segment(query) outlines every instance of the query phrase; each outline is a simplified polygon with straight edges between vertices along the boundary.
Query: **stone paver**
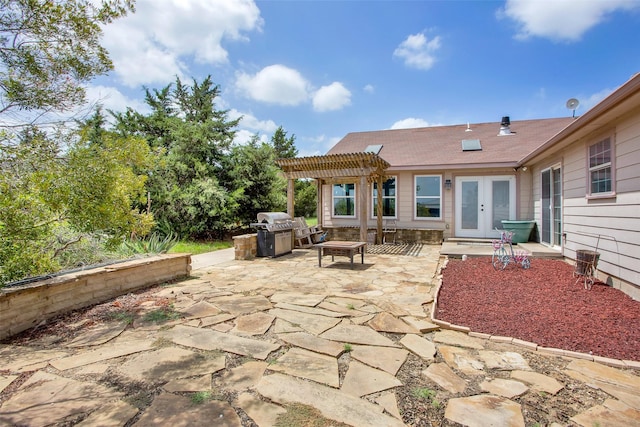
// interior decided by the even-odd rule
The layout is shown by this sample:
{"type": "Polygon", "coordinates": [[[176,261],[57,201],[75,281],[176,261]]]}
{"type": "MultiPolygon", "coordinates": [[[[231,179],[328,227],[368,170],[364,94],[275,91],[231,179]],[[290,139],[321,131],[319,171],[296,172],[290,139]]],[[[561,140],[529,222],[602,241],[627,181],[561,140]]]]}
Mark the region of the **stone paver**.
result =
{"type": "Polygon", "coordinates": [[[602,426],[611,427],[627,427],[640,425],[640,411],[637,410],[621,402],[612,399],[608,399],[601,405],[595,406],[584,412],[572,417],[571,420],[577,424],[584,427],[602,426]]]}
{"type": "Polygon", "coordinates": [[[124,425],[138,413],[138,408],[135,407],[123,401],[116,401],[114,402],[108,402],[92,413],[80,423],[76,424],[76,427],[93,427],[97,426],[104,427],[120,427],[124,425]]]}
{"type": "Polygon", "coordinates": [[[312,314],[304,313],[297,311],[278,309],[270,310],[270,314],[275,315],[278,319],[282,319],[300,327],[312,334],[317,335],[335,326],[340,322],[340,318],[333,318],[312,314]]]}
{"type": "Polygon", "coordinates": [[[298,377],[311,380],[334,387],[339,387],[339,380],[338,363],[336,358],[297,348],[292,348],[275,362],[269,366],[270,370],[281,372],[298,377]]]}
{"type": "Polygon", "coordinates": [[[50,364],[57,369],[62,371],[106,360],[124,356],[142,351],[149,350],[153,345],[149,342],[140,342],[138,343],[130,343],[130,345],[122,345],[119,343],[115,343],[90,351],[81,353],[71,356],[51,361],[50,364]]]}
{"type": "Polygon", "coordinates": [[[337,357],[344,351],[344,345],[334,341],[329,340],[303,332],[295,332],[291,333],[284,333],[278,336],[279,338],[288,343],[317,353],[325,354],[330,356],[337,357]]]}
{"type": "Polygon", "coordinates": [[[554,378],[536,372],[515,370],[511,372],[511,378],[522,381],[531,385],[531,387],[535,390],[541,391],[555,395],[565,386],[554,378]]]}
{"type": "Polygon", "coordinates": [[[352,361],[346,374],[341,390],[346,393],[356,396],[362,396],[390,389],[395,387],[403,385],[395,376],[388,373],[368,366],[358,362],[352,361]]]}
{"type": "Polygon", "coordinates": [[[378,332],[384,332],[404,334],[414,334],[419,333],[419,331],[405,322],[388,313],[383,312],[377,314],[374,318],[369,321],[368,325],[378,332]]]}
{"type": "Polygon", "coordinates": [[[478,351],[478,355],[485,362],[487,369],[510,370],[531,370],[528,363],[520,353],[514,352],[483,351],[478,351]]]}
{"type": "Polygon", "coordinates": [[[268,310],[272,308],[271,302],[265,297],[261,295],[251,296],[245,296],[241,294],[239,295],[225,296],[209,300],[213,305],[226,312],[237,315],[248,314],[258,311],[268,310]]]}
{"type": "Polygon", "coordinates": [[[209,317],[217,315],[221,313],[220,309],[211,304],[206,301],[200,301],[190,306],[183,311],[183,313],[187,319],[198,318],[209,317]]]}
{"type": "Polygon", "coordinates": [[[210,400],[199,404],[192,404],[188,397],[165,393],[155,397],[151,405],[134,425],[137,427],[154,427],[162,425],[176,427],[188,427],[198,425],[202,425],[203,420],[207,420],[207,424],[224,427],[241,427],[241,420],[229,403],[214,400],[210,400]]]}
{"type": "Polygon", "coordinates": [[[84,332],[68,344],[65,346],[70,347],[98,346],[105,343],[120,335],[124,331],[127,326],[127,322],[119,322],[117,323],[105,323],[89,329],[84,332]]]}
{"type": "Polygon", "coordinates": [[[104,386],[97,384],[79,381],[44,372],[40,370],[31,376],[21,387],[22,392],[12,397],[2,405],[0,413],[0,425],[26,425],[43,426],[58,422],[70,416],[92,411],[100,407],[104,402],[119,398],[123,395],[104,386]]]}
{"type": "Polygon", "coordinates": [[[280,346],[279,344],[234,336],[216,331],[179,325],[163,333],[163,337],[173,340],[176,344],[206,350],[222,350],[241,355],[253,357],[264,361],[271,352],[277,350],[280,346]]]}
{"type": "Polygon", "coordinates": [[[447,365],[456,370],[468,375],[482,375],[485,373],[484,368],[484,363],[480,361],[467,349],[451,346],[441,345],[437,348],[447,365]]]}
{"type": "Polygon", "coordinates": [[[385,347],[370,346],[354,345],[350,354],[351,357],[370,366],[384,371],[390,374],[395,375],[404,363],[409,353],[404,349],[385,347]]]}
{"type": "Polygon", "coordinates": [[[211,390],[212,383],[210,374],[195,378],[179,379],[171,380],[164,385],[163,389],[168,392],[195,392],[211,390]]]}
{"type": "Polygon", "coordinates": [[[281,406],[263,401],[256,397],[248,393],[241,393],[235,401],[234,403],[244,411],[260,427],[270,427],[275,425],[278,417],[287,411],[281,406]]]}
{"type": "Polygon", "coordinates": [[[166,347],[154,351],[141,353],[136,355],[120,365],[117,369],[126,376],[139,380],[146,380],[151,382],[162,381],[167,381],[177,378],[183,378],[198,375],[211,374],[225,368],[225,356],[221,354],[214,357],[206,357],[199,353],[184,349],[175,347],[166,347]]]}
{"type": "Polygon", "coordinates": [[[408,334],[400,340],[400,343],[408,349],[423,359],[427,361],[433,361],[435,357],[436,351],[436,347],[432,342],[420,337],[420,336],[413,334],[408,334]]]}
{"type": "Polygon", "coordinates": [[[475,338],[471,337],[465,333],[449,330],[442,330],[435,333],[434,338],[434,342],[437,343],[450,345],[469,348],[476,349],[484,349],[484,345],[482,340],[475,338]]]}
{"type": "Polygon", "coordinates": [[[19,377],[16,375],[10,375],[6,376],[0,375],[0,393],[16,379],[19,377]]]}
{"type": "Polygon", "coordinates": [[[375,400],[378,404],[384,408],[389,414],[402,421],[402,417],[399,411],[398,406],[397,400],[395,394],[392,392],[386,392],[380,394],[375,400]]]}
{"type": "Polygon", "coordinates": [[[383,408],[367,401],[320,384],[308,382],[281,374],[265,375],[256,388],[259,393],[269,399],[280,404],[299,403],[315,407],[327,418],[356,426],[385,427],[401,427],[405,424],[390,416],[383,414],[383,408]]]}
{"type": "Polygon", "coordinates": [[[486,380],[480,384],[481,390],[490,393],[495,394],[510,399],[521,395],[527,392],[530,389],[526,385],[519,381],[498,378],[488,381],[486,380]]]}
{"type": "Polygon", "coordinates": [[[235,326],[230,332],[241,335],[247,335],[251,336],[258,335],[264,335],[271,326],[276,316],[261,312],[251,314],[237,317],[235,320],[235,326]]]}
{"type": "Polygon", "coordinates": [[[268,366],[267,362],[250,361],[234,368],[227,372],[220,378],[219,383],[222,388],[238,392],[247,390],[254,387],[258,383],[268,366]]]}
{"type": "Polygon", "coordinates": [[[525,425],[520,405],[510,400],[498,396],[486,395],[478,395],[470,397],[456,398],[450,399],[445,410],[445,417],[450,420],[464,425],[470,427],[503,426],[516,427],[524,427],[525,425]]]}
{"type": "Polygon", "coordinates": [[[433,363],[426,369],[422,371],[422,375],[436,383],[442,388],[452,393],[462,393],[466,389],[467,383],[445,364],[443,363],[433,363]]]}
{"type": "Polygon", "coordinates": [[[323,338],[331,340],[354,344],[360,344],[376,346],[385,346],[394,347],[398,346],[394,342],[370,328],[366,326],[354,325],[347,325],[341,324],[319,335],[323,338]]]}

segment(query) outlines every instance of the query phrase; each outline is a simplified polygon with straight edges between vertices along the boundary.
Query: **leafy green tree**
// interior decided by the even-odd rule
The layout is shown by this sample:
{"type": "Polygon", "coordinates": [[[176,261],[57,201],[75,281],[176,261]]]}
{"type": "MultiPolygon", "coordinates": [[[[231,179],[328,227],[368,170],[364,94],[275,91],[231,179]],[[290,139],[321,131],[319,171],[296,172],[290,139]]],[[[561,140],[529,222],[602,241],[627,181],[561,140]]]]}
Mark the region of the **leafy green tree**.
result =
{"type": "Polygon", "coordinates": [[[146,90],[146,102],[152,111],[146,116],[132,110],[114,115],[117,119],[116,130],[123,135],[136,135],[145,137],[152,148],[164,150],[163,161],[150,170],[148,188],[152,199],[151,208],[160,229],[166,233],[173,232],[184,238],[220,237],[233,221],[237,204],[234,199],[238,193],[221,181],[224,159],[229,153],[239,119],[227,120],[227,111],[216,109],[215,102],[220,93],[220,89],[209,76],[199,83],[195,79],[191,85],[185,85],[178,77],[174,85],[169,85],[159,90],[146,90]]]}
{"type": "Polygon", "coordinates": [[[237,206],[236,214],[234,219],[237,226],[245,227],[250,223],[255,221],[258,212],[281,211],[286,209],[286,182],[282,176],[280,170],[275,163],[276,155],[275,149],[269,144],[260,142],[258,136],[254,135],[247,144],[234,145],[231,153],[225,160],[226,182],[229,187],[233,189],[237,206]]]}
{"type": "Polygon", "coordinates": [[[85,93],[83,86],[97,76],[105,73],[113,68],[107,52],[99,43],[102,32],[102,26],[134,10],[134,0],[104,0],[100,2],[89,0],[70,0],[62,1],[40,0],[0,0],[0,115],[12,109],[38,110],[43,109],[66,110],[83,102],[85,93]]]}
{"type": "MultiPolygon", "coordinates": [[[[316,216],[317,206],[317,189],[313,182],[309,180],[302,180],[298,179],[295,183],[295,193],[294,197],[295,203],[295,215],[309,217],[316,216]]],[[[276,158],[294,158],[298,155],[298,151],[295,145],[295,135],[291,135],[291,137],[287,138],[287,132],[280,125],[270,140],[276,152],[276,158]]]]}
{"type": "Polygon", "coordinates": [[[287,133],[282,126],[279,126],[272,137],[271,142],[275,150],[276,159],[281,158],[294,158],[298,155],[298,151],[295,145],[295,135],[290,136],[292,137],[287,138],[287,133]]]}
{"type": "Polygon", "coordinates": [[[59,268],[59,258],[62,253],[88,235],[101,235],[110,243],[115,244],[131,234],[145,235],[153,225],[152,217],[131,207],[144,196],[145,175],[138,175],[135,170],[148,169],[154,161],[146,141],[139,138],[122,138],[106,131],[99,142],[87,139],[88,132],[61,133],[51,136],[31,126],[21,131],[18,143],[6,146],[0,153],[0,164],[4,166],[0,179],[0,285],[28,276],[52,272],[59,268]],[[60,149],[60,140],[66,140],[66,150],[60,149]],[[60,232],[62,228],[71,232],[60,232]]]}
{"type": "Polygon", "coordinates": [[[314,181],[305,179],[298,179],[295,183],[295,215],[298,216],[313,217],[317,216],[317,188],[314,181]]]}

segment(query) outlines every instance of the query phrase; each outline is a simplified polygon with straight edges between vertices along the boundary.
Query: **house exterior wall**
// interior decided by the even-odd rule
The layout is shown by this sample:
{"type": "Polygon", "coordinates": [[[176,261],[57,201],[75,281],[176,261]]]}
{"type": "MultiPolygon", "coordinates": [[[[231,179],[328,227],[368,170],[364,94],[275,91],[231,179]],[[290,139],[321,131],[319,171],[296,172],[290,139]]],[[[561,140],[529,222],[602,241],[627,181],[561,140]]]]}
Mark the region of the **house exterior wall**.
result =
{"type": "MultiPolygon", "coordinates": [[[[515,172],[511,169],[460,169],[441,171],[425,170],[395,171],[388,171],[389,175],[396,176],[396,197],[397,227],[401,229],[428,230],[441,230],[445,239],[455,237],[455,177],[460,176],[516,175],[516,206],[517,218],[509,219],[533,219],[533,204],[531,188],[532,173],[521,171],[515,172]],[[414,212],[414,181],[416,175],[441,175],[442,188],[441,192],[442,202],[442,219],[416,219],[414,212]],[[445,188],[445,180],[451,180],[452,185],[450,189],[445,188]]],[[[322,189],[322,198],[324,202],[322,209],[322,224],[326,227],[359,227],[360,212],[356,206],[356,218],[337,218],[332,216],[332,184],[323,184],[322,189]]],[[[367,184],[367,224],[370,229],[375,229],[377,225],[376,218],[372,217],[371,184],[367,184]]],[[[361,190],[358,183],[355,179],[356,189],[356,203],[361,190]]]]}
{"type": "Polygon", "coordinates": [[[597,266],[600,279],[613,286],[623,290],[635,299],[640,299],[640,208],[640,110],[635,110],[605,127],[595,130],[579,140],[573,141],[563,150],[538,162],[534,167],[533,193],[535,218],[539,226],[541,221],[541,171],[550,166],[560,164],[562,168],[563,238],[563,253],[565,257],[575,261],[577,249],[596,250],[601,254],[597,266]],[[613,135],[614,158],[613,165],[615,189],[615,196],[602,198],[587,198],[588,186],[588,168],[587,159],[589,146],[608,135],[613,135]]]}

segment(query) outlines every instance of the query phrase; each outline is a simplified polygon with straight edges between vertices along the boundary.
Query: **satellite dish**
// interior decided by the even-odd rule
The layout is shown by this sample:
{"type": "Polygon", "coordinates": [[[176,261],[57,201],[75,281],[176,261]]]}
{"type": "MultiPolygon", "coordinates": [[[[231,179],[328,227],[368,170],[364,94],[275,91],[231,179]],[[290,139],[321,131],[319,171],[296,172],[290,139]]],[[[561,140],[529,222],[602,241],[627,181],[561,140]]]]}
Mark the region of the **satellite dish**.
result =
{"type": "Polygon", "coordinates": [[[573,117],[575,117],[575,111],[579,105],[579,101],[576,99],[574,98],[570,98],[566,103],[566,107],[571,110],[573,111],[573,117]]]}

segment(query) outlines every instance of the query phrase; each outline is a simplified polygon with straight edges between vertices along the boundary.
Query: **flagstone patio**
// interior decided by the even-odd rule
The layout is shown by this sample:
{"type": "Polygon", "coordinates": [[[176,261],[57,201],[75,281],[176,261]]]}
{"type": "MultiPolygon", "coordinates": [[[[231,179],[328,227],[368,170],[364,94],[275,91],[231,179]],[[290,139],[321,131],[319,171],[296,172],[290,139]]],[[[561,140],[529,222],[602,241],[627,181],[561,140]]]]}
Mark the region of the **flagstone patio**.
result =
{"type": "Polygon", "coordinates": [[[319,269],[315,251],[298,250],[281,258],[235,261],[231,250],[194,257],[192,279],[155,288],[145,294],[132,323],[117,321],[69,326],[78,330],[72,337],[39,337],[26,343],[0,345],[0,425],[89,425],[116,426],[179,425],[272,426],[293,402],[313,406],[327,419],[353,426],[447,425],[560,425],[640,425],[640,380],[637,373],[588,361],[540,354],[527,348],[440,328],[431,322],[430,314],[442,262],[439,246],[423,246],[401,254],[377,248],[366,255],[364,264],[330,263],[319,269]],[[181,317],[156,323],[145,320],[144,314],[166,305],[167,298],[181,317]],[[194,403],[194,395],[205,392],[208,397],[201,403],[194,403]]]}

